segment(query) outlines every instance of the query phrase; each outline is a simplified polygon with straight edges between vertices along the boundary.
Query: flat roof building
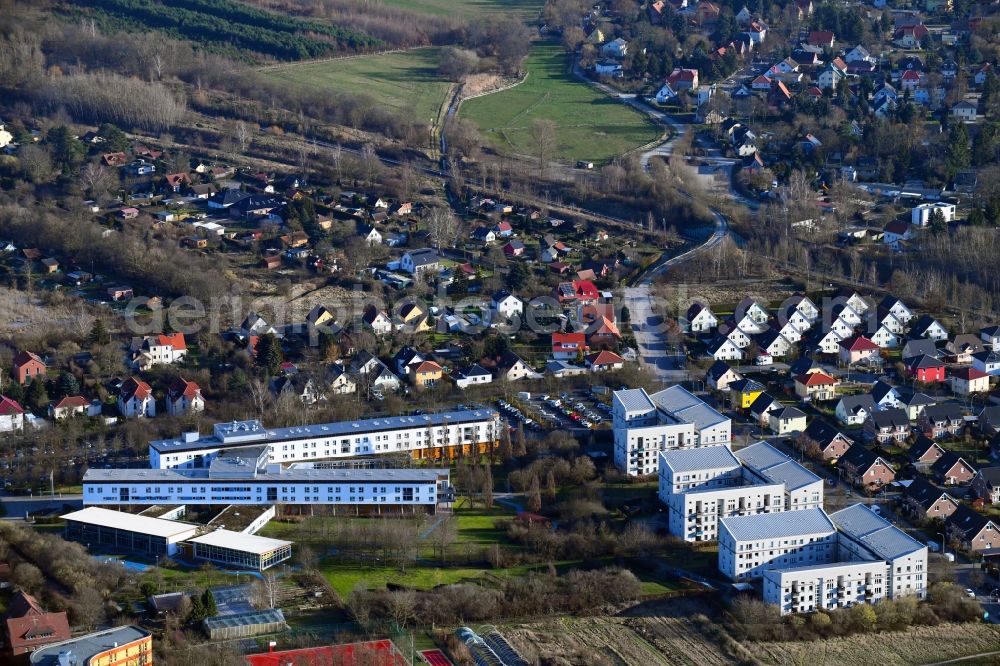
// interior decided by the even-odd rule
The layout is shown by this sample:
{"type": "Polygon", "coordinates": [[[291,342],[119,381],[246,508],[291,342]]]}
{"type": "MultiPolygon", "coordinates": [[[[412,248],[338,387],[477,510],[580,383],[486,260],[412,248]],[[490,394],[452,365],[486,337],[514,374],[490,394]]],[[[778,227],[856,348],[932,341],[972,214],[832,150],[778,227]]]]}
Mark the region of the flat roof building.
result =
{"type": "Polygon", "coordinates": [[[823,506],[824,489],[822,479],[765,441],[761,441],[734,452],[745,468],[762,483],[781,483],[785,486],[786,500],[784,504],[785,510],[790,511],[805,509],[819,508],[823,506]]]}
{"type": "Polygon", "coordinates": [[[864,562],[853,561],[768,570],[763,573],[763,599],[765,603],[777,605],[781,614],[800,613],[849,607],[859,603],[876,603],[887,597],[887,564],[881,560],[864,562]]]}
{"type": "Polygon", "coordinates": [[[393,469],[371,468],[330,468],[318,463],[298,463],[286,466],[255,460],[252,455],[242,456],[243,447],[222,452],[204,469],[89,469],[83,477],[83,501],[86,506],[125,506],[168,503],[188,505],[325,505],[351,512],[415,511],[419,509],[433,513],[439,505],[449,505],[451,500],[450,469],[420,468],[393,469]]]}
{"type": "Polygon", "coordinates": [[[643,389],[627,389],[614,392],[612,406],[614,441],[614,458],[616,466],[630,476],[642,476],[656,474],[659,466],[658,455],[660,451],[716,446],[730,447],[732,421],[678,384],[651,395],[643,389]]]}
{"type": "Polygon", "coordinates": [[[132,666],[153,666],[152,638],[150,633],[136,626],[126,625],[107,630],[96,632],[43,647],[31,653],[28,662],[34,666],[110,666],[120,664],[128,664],[132,666]]]}
{"type": "Polygon", "coordinates": [[[194,558],[213,562],[227,566],[251,569],[261,571],[291,558],[292,542],[236,532],[223,529],[219,529],[189,540],[194,558]]]}
{"type": "Polygon", "coordinates": [[[195,536],[200,527],[192,524],[143,516],[91,506],[62,516],[65,523],[65,538],[84,544],[89,548],[107,548],[118,552],[127,551],[157,556],[174,556],[177,552],[179,543],[195,536]]]}
{"type": "Polygon", "coordinates": [[[406,452],[418,459],[446,459],[456,456],[460,448],[470,454],[484,451],[489,443],[499,441],[501,426],[499,414],[491,409],[455,411],[420,415],[387,417],[279,428],[265,428],[259,420],[238,421],[215,424],[211,435],[202,436],[197,432],[187,432],[176,438],[150,441],[149,446],[150,466],[155,469],[181,468],[196,469],[208,467],[220,451],[236,447],[254,446],[265,447],[268,463],[286,463],[406,452]]]}
{"type": "Polygon", "coordinates": [[[835,560],[837,541],[835,526],[821,507],[801,510],[724,518],[719,520],[719,571],[732,580],[739,581],[760,577],[769,569],[830,563],[835,560]]]}
{"type": "Polygon", "coordinates": [[[928,548],[871,510],[867,505],[859,503],[831,514],[830,518],[839,530],[839,559],[883,561],[888,565],[886,596],[895,598],[912,594],[922,599],[926,596],[928,548]]]}

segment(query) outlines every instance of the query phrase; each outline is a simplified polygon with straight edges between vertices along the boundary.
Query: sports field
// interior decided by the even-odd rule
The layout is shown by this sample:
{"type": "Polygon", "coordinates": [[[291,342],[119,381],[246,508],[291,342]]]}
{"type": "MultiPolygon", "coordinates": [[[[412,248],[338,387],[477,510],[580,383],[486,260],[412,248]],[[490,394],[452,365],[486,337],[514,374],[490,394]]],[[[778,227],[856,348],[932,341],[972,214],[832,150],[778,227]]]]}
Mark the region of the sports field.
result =
{"type": "Polygon", "coordinates": [[[552,120],[557,127],[555,157],[565,161],[588,160],[598,162],[606,161],[659,137],[660,131],[641,114],[573,77],[569,70],[569,59],[560,46],[541,44],[534,46],[526,62],[528,77],[524,82],[510,89],[466,101],[461,107],[460,115],[476,123],[497,150],[529,155],[534,152],[529,130],[533,120],[539,118],[552,120]]]}
{"type": "Polygon", "coordinates": [[[396,111],[404,111],[420,122],[431,123],[436,118],[449,88],[449,83],[437,74],[440,51],[436,46],[400,52],[285,65],[267,69],[266,74],[300,85],[323,88],[339,92],[368,95],[377,103],[396,111]]]}
{"type": "Polygon", "coordinates": [[[543,0],[383,0],[383,4],[426,14],[454,16],[465,18],[472,18],[484,15],[506,12],[513,12],[528,20],[535,18],[543,5],[543,0]]]}

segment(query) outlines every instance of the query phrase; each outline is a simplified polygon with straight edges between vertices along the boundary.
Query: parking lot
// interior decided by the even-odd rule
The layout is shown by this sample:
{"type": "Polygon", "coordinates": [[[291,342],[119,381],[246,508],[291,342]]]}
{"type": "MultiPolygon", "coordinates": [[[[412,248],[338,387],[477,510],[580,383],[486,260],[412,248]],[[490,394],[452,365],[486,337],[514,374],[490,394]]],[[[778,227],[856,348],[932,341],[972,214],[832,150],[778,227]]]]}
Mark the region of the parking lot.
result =
{"type": "MultiPolygon", "coordinates": [[[[587,431],[603,427],[610,427],[611,419],[611,408],[584,389],[575,391],[546,394],[530,394],[530,398],[520,393],[517,400],[519,407],[511,405],[519,413],[523,413],[524,418],[537,424],[544,429],[553,430],[587,431]]],[[[500,403],[501,412],[506,408],[500,403]]]]}

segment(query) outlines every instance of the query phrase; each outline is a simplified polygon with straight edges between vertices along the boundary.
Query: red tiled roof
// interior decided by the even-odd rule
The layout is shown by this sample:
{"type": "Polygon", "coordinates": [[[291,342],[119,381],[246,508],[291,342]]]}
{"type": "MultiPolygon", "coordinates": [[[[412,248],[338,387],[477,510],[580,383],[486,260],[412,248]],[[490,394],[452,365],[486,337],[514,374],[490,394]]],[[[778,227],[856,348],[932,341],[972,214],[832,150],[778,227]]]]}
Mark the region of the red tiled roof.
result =
{"type": "Polygon", "coordinates": [[[438,372],[442,370],[442,366],[431,360],[426,360],[418,364],[413,364],[409,367],[417,374],[429,372],[438,372]]]}
{"type": "Polygon", "coordinates": [[[972,367],[962,367],[964,368],[959,368],[952,371],[952,375],[957,378],[967,381],[989,377],[989,374],[972,367]]]}
{"type": "Polygon", "coordinates": [[[624,363],[624,359],[615,353],[607,350],[602,351],[588,356],[586,360],[591,366],[611,365],[624,363]]]}
{"type": "Polygon", "coordinates": [[[151,395],[152,391],[151,387],[145,382],[134,377],[130,377],[121,385],[120,394],[123,399],[127,401],[133,398],[143,400],[147,398],[151,395]]]}
{"type": "Polygon", "coordinates": [[[586,337],[584,333],[552,333],[552,352],[567,351],[574,351],[578,349],[583,349],[586,345],[586,337]]]}
{"type": "Polygon", "coordinates": [[[24,412],[23,408],[19,403],[8,397],[0,395],[0,416],[7,416],[19,414],[23,414],[24,412]]]}
{"type": "Polygon", "coordinates": [[[200,393],[200,387],[197,383],[188,381],[179,376],[168,388],[168,396],[175,401],[181,397],[192,399],[200,393]]]}
{"type": "Polygon", "coordinates": [[[186,343],[184,333],[175,333],[171,335],[161,335],[157,336],[159,345],[166,346],[171,346],[175,351],[186,350],[186,343]]]}
{"type": "Polygon", "coordinates": [[[19,368],[33,362],[40,364],[44,366],[43,360],[37,355],[29,351],[22,351],[13,357],[13,364],[14,368],[19,368]]]}
{"type": "Polygon", "coordinates": [[[5,618],[5,629],[9,639],[8,650],[16,654],[22,654],[52,643],[67,640],[71,637],[66,612],[46,613],[35,599],[22,591],[19,591],[9,604],[5,618]]]}
{"type": "Polygon", "coordinates": [[[68,396],[63,398],[56,403],[53,404],[53,409],[74,408],[88,406],[89,402],[82,396],[68,396]]]}
{"type": "Polygon", "coordinates": [[[863,336],[857,336],[859,337],[843,340],[840,342],[840,346],[851,351],[867,351],[881,349],[874,342],[863,336]]]}
{"type": "Polygon", "coordinates": [[[837,383],[835,379],[823,372],[816,372],[812,373],[802,374],[795,377],[795,381],[806,386],[813,386],[832,385],[837,383]]]}

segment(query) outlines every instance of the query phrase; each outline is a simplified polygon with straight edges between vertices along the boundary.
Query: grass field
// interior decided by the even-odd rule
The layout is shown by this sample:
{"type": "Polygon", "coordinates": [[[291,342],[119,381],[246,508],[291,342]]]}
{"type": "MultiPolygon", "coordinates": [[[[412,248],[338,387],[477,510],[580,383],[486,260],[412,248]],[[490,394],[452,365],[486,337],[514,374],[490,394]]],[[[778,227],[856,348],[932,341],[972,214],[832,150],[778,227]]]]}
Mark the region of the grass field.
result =
{"type": "Polygon", "coordinates": [[[589,160],[597,162],[606,161],[657,138],[661,132],[646,117],[579,80],[574,79],[568,70],[569,58],[558,45],[541,44],[534,47],[526,62],[528,77],[524,82],[510,89],[469,100],[462,105],[460,115],[476,123],[485,133],[489,141],[498,149],[528,155],[533,154],[533,142],[528,131],[532,123],[537,118],[553,120],[557,128],[556,157],[564,161],[589,160]]]}
{"type": "Polygon", "coordinates": [[[542,0],[383,0],[383,4],[426,14],[456,16],[464,18],[474,18],[486,15],[504,12],[513,12],[527,20],[535,18],[543,5],[542,0]]]}
{"type": "Polygon", "coordinates": [[[266,70],[268,75],[299,85],[355,94],[365,94],[392,110],[404,112],[419,122],[431,123],[436,117],[449,89],[449,83],[437,74],[440,48],[431,47],[403,52],[286,65],[266,70]]]}

